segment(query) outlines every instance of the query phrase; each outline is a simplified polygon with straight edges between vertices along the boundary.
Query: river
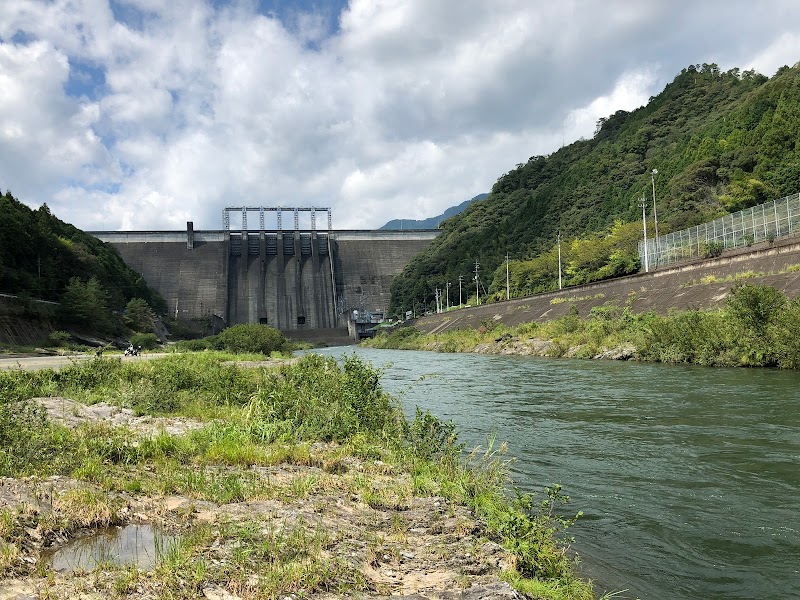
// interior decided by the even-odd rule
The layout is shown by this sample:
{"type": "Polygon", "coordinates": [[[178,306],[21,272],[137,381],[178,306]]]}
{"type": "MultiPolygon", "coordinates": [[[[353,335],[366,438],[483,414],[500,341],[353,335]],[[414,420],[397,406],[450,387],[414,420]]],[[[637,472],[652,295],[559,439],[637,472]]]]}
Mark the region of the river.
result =
{"type": "Polygon", "coordinates": [[[571,499],[564,514],[583,511],[584,515],[572,529],[583,575],[594,579],[596,592],[621,592],[615,597],[647,600],[800,599],[800,373],[771,370],[718,369],[633,363],[383,350],[347,347],[319,351],[337,358],[354,352],[383,370],[382,386],[401,399],[407,416],[413,417],[416,405],[457,425],[463,443],[485,446],[489,435],[507,443],[514,458],[513,477],[524,490],[541,492],[544,486],[559,482],[571,499]]]}

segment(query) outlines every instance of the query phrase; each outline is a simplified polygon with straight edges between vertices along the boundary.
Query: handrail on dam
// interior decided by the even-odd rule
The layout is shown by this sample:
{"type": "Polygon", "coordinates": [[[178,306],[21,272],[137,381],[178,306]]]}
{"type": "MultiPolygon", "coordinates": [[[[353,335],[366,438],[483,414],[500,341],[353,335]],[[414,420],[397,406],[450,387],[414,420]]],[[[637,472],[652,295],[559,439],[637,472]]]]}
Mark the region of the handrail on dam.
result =
{"type": "MultiPolygon", "coordinates": [[[[384,240],[433,240],[440,234],[441,230],[331,230],[333,231],[313,232],[322,235],[328,235],[333,241],[384,240]]],[[[173,231],[92,231],[86,232],[103,242],[116,243],[178,242],[187,242],[187,231],[173,231]]],[[[241,232],[232,232],[221,230],[194,230],[193,234],[195,242],[221,242],[225,240],[226,235],[241,235],[241,232]]],[[[280,233],[287,235],[313,233],[309,230],[289,231],[267,230],[263,233],[273,234],[280,233]]],[[[257,234],[261,232],[252,229],[246,233],[257,234]]]]}
{"type": "Polygon", "coordinates": [[[241,207],[225,207],[222,214],[223,230],[230,230],[230,213],[241,213],[241,231],[248,231],[247,220],[248,213],[254,212],[259,214],[259,231],[265,231],[265,212],[275,212],[277,220],[277,230],[283,230],[282,219],[283,212],[293,213],[294,219],[294,230],[299,232],[299,212],[310,212],[311,224],[310,230],[316,231],[316,212],[322,212],[327,213],[327,229],[329,232],[332,228],[332,219],[330,207],[276,207],[254,206],[245,206],[241,207]]]}

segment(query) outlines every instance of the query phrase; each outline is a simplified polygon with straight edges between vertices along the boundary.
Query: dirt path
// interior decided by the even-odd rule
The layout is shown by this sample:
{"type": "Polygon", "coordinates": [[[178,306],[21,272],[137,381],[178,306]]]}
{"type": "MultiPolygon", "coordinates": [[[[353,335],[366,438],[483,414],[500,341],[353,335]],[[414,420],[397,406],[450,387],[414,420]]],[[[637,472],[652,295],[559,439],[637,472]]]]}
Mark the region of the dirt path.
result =
{"type": "MultiPolygon", "coordinates": [[[[49,368],[56,370],[69,365],[87,361],[96,358],[93,354],[78,354],[74,355],[54,356],[24,356],[4,357],[0,354],[0,370],[11,370],[15,369],[28,370],[37,370],[49,368]]],[[[141,360],[147,360],[166,356],[168,354],[162,353],[145,353],[139,356],[105,355],[118,357],[125,362],[141,360]]]]}

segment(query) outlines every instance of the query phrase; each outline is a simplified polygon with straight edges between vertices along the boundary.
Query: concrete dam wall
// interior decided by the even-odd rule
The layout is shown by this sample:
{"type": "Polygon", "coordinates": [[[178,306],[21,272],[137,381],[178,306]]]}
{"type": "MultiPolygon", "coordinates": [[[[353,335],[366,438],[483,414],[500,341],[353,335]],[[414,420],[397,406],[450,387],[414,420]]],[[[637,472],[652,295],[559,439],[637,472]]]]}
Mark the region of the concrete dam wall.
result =
{"type": "Polygon", "coordinates": [[[263,322],[284,331],[299,329],[328,329],[337,327],[336,301],[329,236],[315,233],[268,233],[230,235],[227,284],[228,296],[228,324],[263,322]]]}
{"type": "Polygon", "coordinates": [[[435,231],[195,231],[190,227],[184,232],[92,232],[96,237],[113,245],[128,265],[142,274],[143,278],[164,297],[172,315],[184,320],[201,319],[216,315],[230,325],[241,323],[267,323],[297,338],[311,339],[335,330],[342,336],[354,309],[362,315],[383,313],[388,309],[391,282],[414,256],[426,248],[439,232],[435,231]]]}

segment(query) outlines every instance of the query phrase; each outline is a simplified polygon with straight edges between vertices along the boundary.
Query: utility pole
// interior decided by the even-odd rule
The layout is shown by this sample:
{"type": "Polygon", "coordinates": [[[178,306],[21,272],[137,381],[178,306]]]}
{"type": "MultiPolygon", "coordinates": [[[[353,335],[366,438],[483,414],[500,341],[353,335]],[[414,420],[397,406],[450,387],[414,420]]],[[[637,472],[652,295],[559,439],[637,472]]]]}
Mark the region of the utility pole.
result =
{"type": "Polygon", "coordinates": [[[451,282],[447,282],[446,285],[446,298],[447,308],[448,312],[450,308],[449,291],[449,290],[451,286],[451,282]]]}
{"type": "Polygon", "coordinates": [[[561,252],[561,235],[559,230],[557,234],[558,256],[558,276],[559,290],[563,289],[562,288],[562,275],[561,252]]]}
{"type": "Polygon", "coordinates": [[[475,266],[475,271],[476,293],[476,305],[480,305],[479,292],[479,263],[476,259],[475,266]]]}
{"type": "Polygon", "coordinates": [[[459,281],[459,307],[462,306],[462,289],[463,275],[459,275],[458,277],[459,281]]]}
{"type": "Polygon", "coordinates": [[[506,258],[506,262],[507,270],[506,268],[507,274],[506,272],[507,278],[506,284],[507,292],[507,300],[511,299],[510,298],[510,294],[509,273],[509,254],[507,251],[506,258]]]}
{"type": "Polygon", "coordinates": [[[646,199],[643,193],[641,200],[643,217],[644,241],[644,252],[645,268],[645,272],[649,272],[648,251],[647,235],[646,218],[646,199]]]}
{"type": "Polygon", "coordinates": [[[657,169],[653,168],[651,172],[652,189],[653,197],[653,207],[654,221],[656,241],[656,250],[657,254],[656,258],[654,262],[656,267],[660,259],[660,247],[658,225],[658,221],[656,203],[655,181],[655,177],[658,173],[657,169]]]}

